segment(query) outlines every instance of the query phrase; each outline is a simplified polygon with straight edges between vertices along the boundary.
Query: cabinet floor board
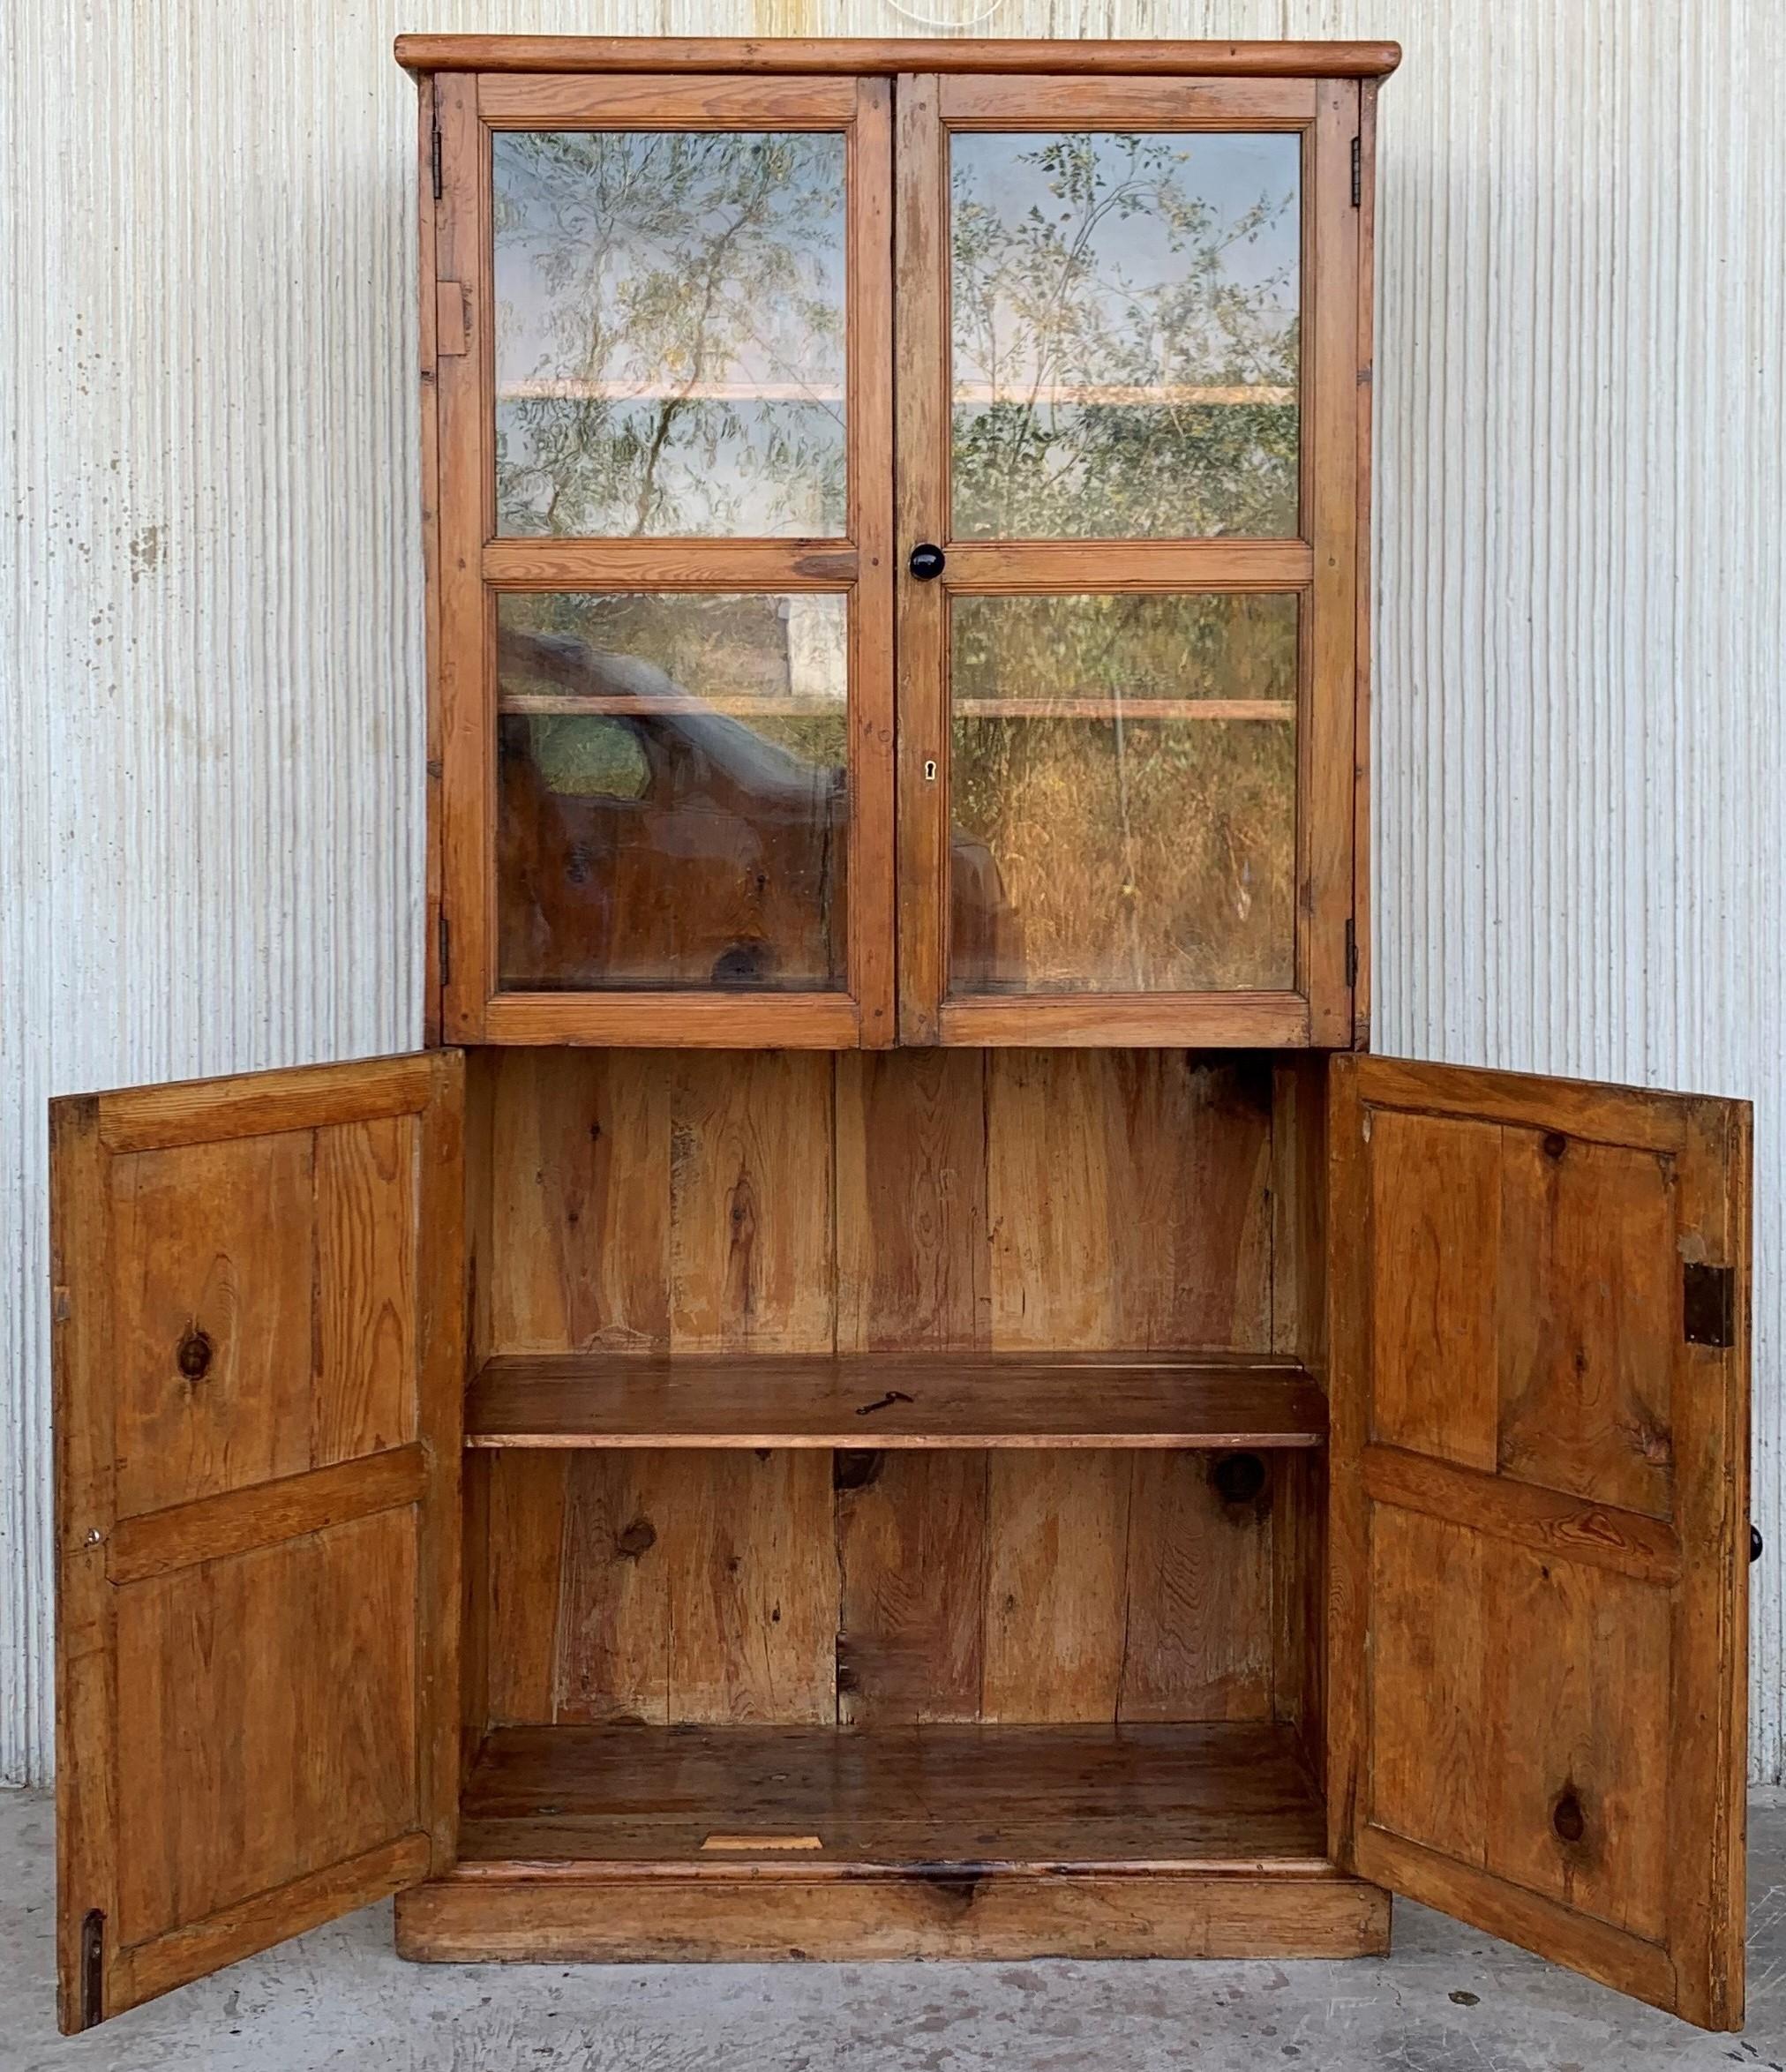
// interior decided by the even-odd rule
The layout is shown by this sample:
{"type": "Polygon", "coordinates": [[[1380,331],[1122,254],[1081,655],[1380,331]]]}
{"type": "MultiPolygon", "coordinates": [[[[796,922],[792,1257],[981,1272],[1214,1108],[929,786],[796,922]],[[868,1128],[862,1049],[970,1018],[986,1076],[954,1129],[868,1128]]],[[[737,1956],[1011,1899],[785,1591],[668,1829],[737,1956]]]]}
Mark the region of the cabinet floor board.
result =
{"type": "Polygon", "coordinates": [[[1112,1727],[1002,1725],[843,1731],[827,1728],[508,1727],[486,1738],[463,1797],[459,1875],[499,1874],[523,1863],[533,1876],[559,1866],[566,1874],[796,1877],[1071,1873],[1318,1871],[1326,1859],[1324,1811],[1286,1727],[1227,1723],[1112,1727]]]}

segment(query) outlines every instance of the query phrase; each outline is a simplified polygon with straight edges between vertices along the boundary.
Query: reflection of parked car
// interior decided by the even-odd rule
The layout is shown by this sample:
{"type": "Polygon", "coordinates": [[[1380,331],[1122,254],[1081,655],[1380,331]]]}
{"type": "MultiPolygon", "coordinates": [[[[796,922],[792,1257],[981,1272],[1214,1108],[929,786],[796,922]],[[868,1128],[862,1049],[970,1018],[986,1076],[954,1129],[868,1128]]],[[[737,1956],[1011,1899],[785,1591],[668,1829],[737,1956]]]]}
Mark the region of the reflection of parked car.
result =
{"type": "MultiPolygon", "coordinates": [[[[607,986],[797,989],[840,986],[844,977],[848,800],[844,771],[767,739],[638,657],[596,649],[572,636],[503,627],[499,637],[499,676],[558,694],[548,711],[504,712],[499,722],[499,965],[505,987],[531,989],[607,986]]],[[[957,837],[951,850],[958,945],[987,949],[1009,913],[994,866],[983,846],[957,837]]]]}

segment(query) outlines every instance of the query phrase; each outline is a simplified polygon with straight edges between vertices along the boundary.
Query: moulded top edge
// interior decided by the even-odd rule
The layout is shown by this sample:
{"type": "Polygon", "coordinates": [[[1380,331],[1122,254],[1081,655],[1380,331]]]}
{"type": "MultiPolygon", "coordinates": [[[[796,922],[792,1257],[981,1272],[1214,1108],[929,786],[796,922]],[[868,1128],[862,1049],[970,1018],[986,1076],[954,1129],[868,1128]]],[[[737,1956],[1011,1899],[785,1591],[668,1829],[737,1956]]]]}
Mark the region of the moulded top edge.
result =
{"type": "Polygon", "coordinates": [[[405,34],[395,38],[395,60],[414,73],[439,71],[842,73],[855,75],[919,71],[1224,76],[1383,77],[1399,66],[1402,51],[1396,41],[967,39],[654,38],[405,34]]]}

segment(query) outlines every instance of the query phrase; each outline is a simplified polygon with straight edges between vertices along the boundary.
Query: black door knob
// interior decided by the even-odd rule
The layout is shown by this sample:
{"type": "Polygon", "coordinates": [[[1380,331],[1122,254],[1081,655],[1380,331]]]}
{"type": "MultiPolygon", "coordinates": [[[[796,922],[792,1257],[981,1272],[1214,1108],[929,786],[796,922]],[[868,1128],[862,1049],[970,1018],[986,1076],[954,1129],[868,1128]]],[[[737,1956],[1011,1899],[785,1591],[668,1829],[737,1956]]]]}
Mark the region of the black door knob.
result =
{"type": "Polygon", "coordinates": [[[945,565],[945,557],[942,549],[934,544],[926,543],[916,545],[912,551],[908,564],[910,571],[914,579],[930,581],[941,574],[945,565]]]}
{"type": "Polygon", "coordinates": [[[1764,1544],[1762,1535],[1759,1530],[1752,1525],[1750,1528],[1750,1546],[1749,1559],[1752,1564],[1760,1559],[1762,1554],[1764,1544]]]}

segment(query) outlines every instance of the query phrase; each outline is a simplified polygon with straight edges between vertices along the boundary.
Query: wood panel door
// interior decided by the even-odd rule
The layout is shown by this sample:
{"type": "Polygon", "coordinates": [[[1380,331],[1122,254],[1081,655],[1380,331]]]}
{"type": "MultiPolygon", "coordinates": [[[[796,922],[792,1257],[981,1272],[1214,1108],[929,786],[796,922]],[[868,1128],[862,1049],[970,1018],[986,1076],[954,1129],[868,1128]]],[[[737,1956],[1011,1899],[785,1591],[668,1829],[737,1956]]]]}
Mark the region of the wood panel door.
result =
{"type": "Polygon", "coordinates": [[[900,1035],[910,1044],[1349,1045],[1353,1028],[1354,805],[1361,443],[1362,110],[1356,80],[923,76],[899,79],[896,120],[900,1035]]]}
{"type": "Polygon", "coordinates": [[[457,1811],[456,1672],[463,1310],[462,1058],[438,1053],[67,1099],[52,1103],[54,1392],[57,1555],[58,2014],[69,2033],[442,1869],[453,1859],[457,1811]]]}
{"type": "Polygon", "coordinates": [[[433,82],[422,204],[434,707],[440,777],[436,970],[445,1034],[458,1041],[847,1047],[894,1041],[890,87],[883,79],[452,74],[433,82]]]}
{"type": "Polygon", "coordinates": [[[1749,1113],[1746,1104],[1383,1059],[1337,1057],[1331,1065],[1332,1567],[1330,1791],[1332,1852],[1342,1866],[1707,2028],[1739,2028],[1743,2011],[1747,1560],[1749,1113]]]}

